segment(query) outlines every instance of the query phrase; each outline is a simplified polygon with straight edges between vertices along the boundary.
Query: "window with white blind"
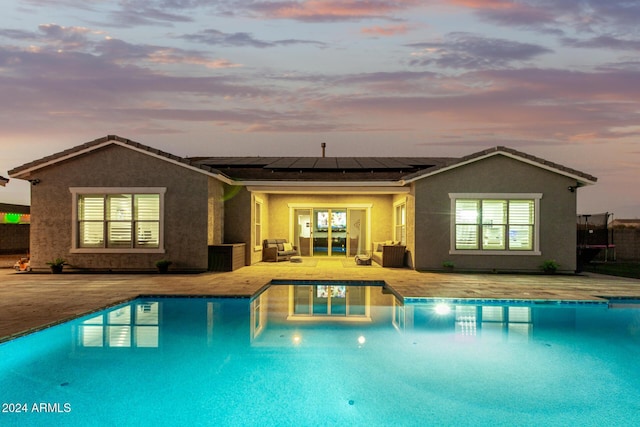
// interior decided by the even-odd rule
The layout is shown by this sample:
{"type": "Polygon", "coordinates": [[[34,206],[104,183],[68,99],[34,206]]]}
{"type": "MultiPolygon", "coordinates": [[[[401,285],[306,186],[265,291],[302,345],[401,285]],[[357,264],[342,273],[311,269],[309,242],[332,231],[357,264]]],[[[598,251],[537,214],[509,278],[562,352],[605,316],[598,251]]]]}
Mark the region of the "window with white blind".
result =
{"type": "Polygon", "coordinates": [[[473,253],[477,251],[484,253],[525,253],[529,254],[538,252],[538,217],[540,194],[494,194],[490,195],[462,194],[450,194],[453,216],[452,227],[452,253],[473,253]]]}
{"type": "Polygon", "coordinates": [[[163,204],[164,189],[119,188],[115,189],[81,189],[75,188],[71,190],[74,195],[74,242],[73,249],[80,252],[116,252],[120,251],[151,252],[162,252],[163,204]]]}

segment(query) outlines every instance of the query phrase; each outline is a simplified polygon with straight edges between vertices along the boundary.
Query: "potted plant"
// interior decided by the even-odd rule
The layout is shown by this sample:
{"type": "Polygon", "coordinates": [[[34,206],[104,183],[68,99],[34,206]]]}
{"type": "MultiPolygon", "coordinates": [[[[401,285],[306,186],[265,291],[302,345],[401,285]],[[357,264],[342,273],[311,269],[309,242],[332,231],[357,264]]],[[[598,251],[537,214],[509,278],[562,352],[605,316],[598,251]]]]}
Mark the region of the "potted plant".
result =
{"type": "Polygon", "coordinates": [[[159,260],[155,262],[155,265],[160,273],[167,273],[169,267],[172,263],[171,261],[162,259],[164,260],[159,260]]]}
{"type": "Polygon", "coordinates": [[[62,272],[63,268],[67,261],[61,258],[57,258],[52,261],[47,262],[47,265],[49,265],[52,273],[54,274],[58,274],[62,272]]]}
{"type": "Polygon", "coordinates": [[[557,269],[558,269],[559,265],[555,260],[547,260],[543,262],[544,263],[540,266],[546,275],[547,274],[552,274],[556,273],[557,269]]]}
{"type": "Polygon", "coordinates": [[[443,268],[447,271],[453,271],[454,267],[454,263],[451,261],[444,261],[442,264],[443,268]]]}

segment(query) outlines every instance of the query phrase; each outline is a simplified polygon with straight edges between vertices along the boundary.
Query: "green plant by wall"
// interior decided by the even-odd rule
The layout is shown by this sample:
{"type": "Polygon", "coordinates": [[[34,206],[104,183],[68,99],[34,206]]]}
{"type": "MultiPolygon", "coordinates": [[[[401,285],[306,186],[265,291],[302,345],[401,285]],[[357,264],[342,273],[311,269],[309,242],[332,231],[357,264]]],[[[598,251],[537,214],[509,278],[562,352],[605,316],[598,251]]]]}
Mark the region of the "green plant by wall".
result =
{"type": "Polygon", "coordinates": [[[172,263],[172,261],[166,260],[162,259],[164,260],[159,260],[155,262],[155,265],[159,272],[163,273],[167,272],[169,267],[172,263]]]}
{"type": "Polygon", "coordinates": [[[63,269],[63,266],[66,265],[66,261],[62,258],[57,258],[53,260],[46,263],[48,266],[49,264],[52,273],[61,273],[63,269]]]}
{"type": "Polygon", "coordinates": [[[560,265],[554,260],[545,260],[540,267],[545,273],[555,273],[560,265]]]}

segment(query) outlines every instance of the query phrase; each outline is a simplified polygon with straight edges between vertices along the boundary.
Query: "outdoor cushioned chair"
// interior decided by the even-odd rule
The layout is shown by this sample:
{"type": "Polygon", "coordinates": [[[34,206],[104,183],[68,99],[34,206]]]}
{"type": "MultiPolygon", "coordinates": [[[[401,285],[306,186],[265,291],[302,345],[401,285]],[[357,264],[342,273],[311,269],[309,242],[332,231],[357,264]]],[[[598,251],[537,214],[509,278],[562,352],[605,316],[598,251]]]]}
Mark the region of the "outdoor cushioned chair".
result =
{"type": "Polygon", "coordinates": [[[401,245],[397,242],[386,241],[388,242],[373,242],[373,250],[370,257],[376,262],[383,267],[403,267],[406,248],[406,245],[401,245]]]}
{"type": "Polygon", "coordinates": [[[287,242],[287,239],[265,239],[263,242],[263,251],[262,260],[276,262],[286,260],[290,260],[292,256],[298,256],[298,252],[297,247],[287,242]]]}

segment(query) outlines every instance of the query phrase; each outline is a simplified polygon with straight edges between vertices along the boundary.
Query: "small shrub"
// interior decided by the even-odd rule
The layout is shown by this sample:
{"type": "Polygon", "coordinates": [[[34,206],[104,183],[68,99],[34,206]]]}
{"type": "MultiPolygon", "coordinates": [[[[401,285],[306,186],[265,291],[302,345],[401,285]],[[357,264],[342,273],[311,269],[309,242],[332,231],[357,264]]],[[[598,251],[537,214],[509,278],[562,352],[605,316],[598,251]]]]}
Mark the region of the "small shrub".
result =
{"type": "Polygon", "coordinates": [[[155,262],[155,266],[157,267],[158,271],[162,273],[166,273],[167,272],[169,267],[172,263],[171,261],[162,259],[164,260],[159,260],[155,262]]]}
{"type": "Polygon", "coordinates": [[[539,267],[546,273],[555,273],[560,265],[554,260],[547,260],[543,262],[543,264],[539,267]]]}

